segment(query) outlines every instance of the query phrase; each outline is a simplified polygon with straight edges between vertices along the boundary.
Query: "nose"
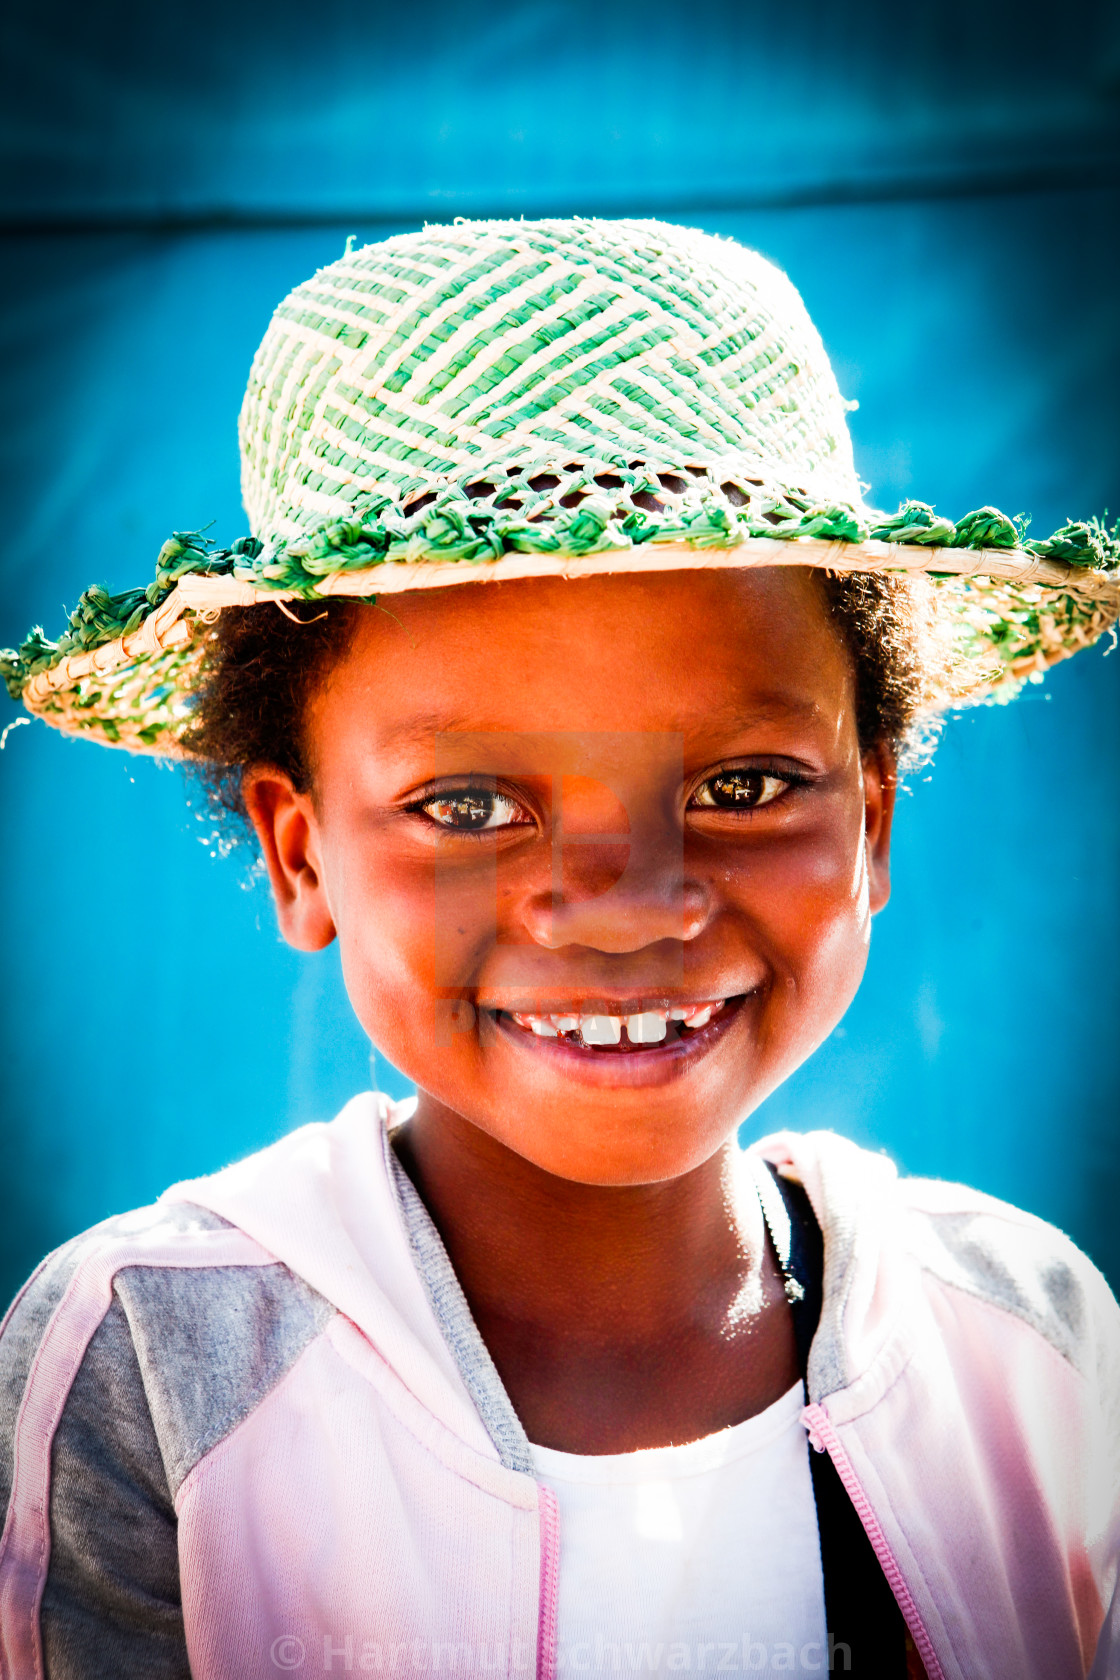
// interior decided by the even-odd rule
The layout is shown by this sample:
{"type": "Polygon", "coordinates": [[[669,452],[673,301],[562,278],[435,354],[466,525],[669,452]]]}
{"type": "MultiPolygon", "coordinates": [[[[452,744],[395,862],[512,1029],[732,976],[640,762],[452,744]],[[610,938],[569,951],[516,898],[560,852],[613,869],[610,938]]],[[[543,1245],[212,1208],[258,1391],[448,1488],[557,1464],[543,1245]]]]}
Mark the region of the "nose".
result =
{"type": "Polygon", "coordinates": [[[595,858],[596,847],[584,846],[565,848],[562,889],[536,893],[523,906],[524,927],[534,943],[547,949],[580,946],[611,954],[633,953],[663,941],[687,942],[696,938],[708,922],[711,907],[708,891],[702,883],[685,879],[679,835],[675,845],[651,842],[633,834],[625,868],[614,882],[604,887],[602,871],[595,858]]]}

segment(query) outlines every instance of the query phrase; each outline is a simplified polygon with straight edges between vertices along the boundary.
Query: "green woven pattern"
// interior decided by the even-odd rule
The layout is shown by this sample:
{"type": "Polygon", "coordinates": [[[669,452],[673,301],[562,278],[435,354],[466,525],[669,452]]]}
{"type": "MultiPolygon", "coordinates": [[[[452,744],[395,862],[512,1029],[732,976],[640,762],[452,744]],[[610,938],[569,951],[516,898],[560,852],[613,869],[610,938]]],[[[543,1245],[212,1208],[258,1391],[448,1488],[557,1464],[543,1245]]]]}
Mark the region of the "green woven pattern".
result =
{"type": "Polygon", "coordinates": [[[350,252],[297,289],[279,306],[254,361],[241,414],[243,492],[254,535],[219,549],[198,533],[177,533],[161,549],[150,584],[116,595],[88,589],[57,642],[35,629],[18,649],[0,653],[0,672],[12,696],[58,727],[138,750],[172,750],[187,718],[200,645],[194,629],[230,604],[338,593],[372,597],[462,566],[464,581],[523,555],[513,575],[543,570],[679,565],[698,555],[718,564],[796,562],[872,571],[918,568],[940,578],[977,691],[1004,692],[1102,634],[1120,604],[1120,538],[1098,521],[1069,523],[1045,540],[1027,540],[1025,523],[986,506],[954,522],[913,500],[889,517],[865,505],[854,470],[844,405],[819,337],[790,281],[756,253],[701,233],[654,222],[578,221],[455,223],[350,252]]]}
{"type": "Polygon", "coordinates": [[[444,483],[516,467],[539,475],[577,461],[624,467],[635,460],[676,472],[725,463],[804,491],[815,502],[860,502],[842,401],[823,346],[793,286],[771,263],[731,242],[654,222],[576,221],[461,223],[395,238],[347,255],[295,290],[276,312],[253,366],[241,415],[242,491],[254,533],[291,539],[389,500],[401,507],[444,483]]]}
{"type": "Polygon", "coordinates": [[[189,693],[201,647],[197,645],[171,650],[120,666],[107,676],[88,678],[46,698],[34,707],[35,714],[68,733],[82,735],[105,744],[146,752],[171,749],[189,714],[189,693]]]}

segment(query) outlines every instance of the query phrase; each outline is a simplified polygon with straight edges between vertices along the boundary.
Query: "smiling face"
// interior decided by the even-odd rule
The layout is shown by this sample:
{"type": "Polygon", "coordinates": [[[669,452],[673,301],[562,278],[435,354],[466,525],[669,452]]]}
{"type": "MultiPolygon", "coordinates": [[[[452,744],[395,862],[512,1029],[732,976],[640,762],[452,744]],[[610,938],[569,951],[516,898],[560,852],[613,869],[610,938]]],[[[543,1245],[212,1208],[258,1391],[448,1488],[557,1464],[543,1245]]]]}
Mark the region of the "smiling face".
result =
{"type": "Polygon", "coordinates": [[[588,1184],[643,1184],[677,1177],[712,1156],[746,1115],[819,1045],[845,1011],[864,972],[872,912],[885,902],[892,790],[890,754],[859,750],[852,663],[809,570],[795,567],[524,581],[412,592],[393,602],[393,615],[363,610],[350,647],[314,697],[306,724],[314,790],[301,794],[278,772],[251,770],[244,792],[268,861],[284,936],[306,950],[339,938],[349,998],[372,1041],[419,1086],[421,1110],[452,1112],[549,1173],[588,1184]]]}

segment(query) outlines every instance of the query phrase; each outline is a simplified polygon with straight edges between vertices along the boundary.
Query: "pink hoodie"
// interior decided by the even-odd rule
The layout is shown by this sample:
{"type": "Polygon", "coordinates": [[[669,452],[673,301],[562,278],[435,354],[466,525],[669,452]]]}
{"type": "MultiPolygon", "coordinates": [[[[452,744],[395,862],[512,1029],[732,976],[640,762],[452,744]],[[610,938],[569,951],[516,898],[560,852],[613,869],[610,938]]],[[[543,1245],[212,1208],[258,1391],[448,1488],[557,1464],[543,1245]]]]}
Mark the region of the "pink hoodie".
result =
{"type": "MultiPolygon", "coordinates": [[[[380,1098],[362,1096],[329,1125],[308,1126],[222,1173],[172,1187],[155,1210],[105,1224],[75,1243],[16,1308],[6,1337],[25,1349],[25,1378],[12,1432],[11,1494],[0,1553],[0,1674],[19,1680],[44,1674],[44,1646],[62,1649],[68,1592],[51,1584],[52,1544],[62,1546],[60,1464],[68,1464],[67,1402],[97,1332],[108,1350],[112,1307],[137,1367],[176,1518],[183,1635],[194,1680],[273,1680],[277,1673],[450,1671],[552,1677],[555,1659],[556,1505],[533,1477],[529,1452],[434,1231],[385,1140],[398,1118],[380,1098]],[[38,1312],[35,1342],[20,1327],[38,1312]]],[[[1113,1611],[1120,1532],[1120,1313],[1103,1279],[1067,1239],[1035,1218],[958,1185],[898,1178],[890,1162],[829,1133],[775,1135],[754,1147],[804,1184],[825,1236],[824,1308],[810,1358],[805,1422],[811,1443],[831,1454],[889,1578],[931,1680],[1067,1680],[1120,1675],[1120,1612],[1113,1611]]],[[[82,1548],[67,1537],[70,1575],[82,1548]]]]}

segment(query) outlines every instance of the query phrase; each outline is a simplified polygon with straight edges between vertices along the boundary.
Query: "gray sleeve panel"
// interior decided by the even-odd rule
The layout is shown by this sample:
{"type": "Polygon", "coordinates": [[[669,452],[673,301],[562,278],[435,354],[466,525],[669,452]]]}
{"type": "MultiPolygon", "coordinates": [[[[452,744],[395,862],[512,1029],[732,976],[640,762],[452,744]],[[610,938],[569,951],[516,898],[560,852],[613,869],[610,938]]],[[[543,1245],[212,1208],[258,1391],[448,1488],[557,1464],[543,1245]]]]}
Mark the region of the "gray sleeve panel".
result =
{"type": "MultiPolygon", "coordinates": [[[[187,1472],[266,1397],[333,1314],[331,1305],[278,1262],[239,1267],[125,1265],[116,1275],[113,1301],[92,1339],[69,1391],[52,1447],[50,1508],[51,1556],[40,1612],[46,1680],[190,1680],[180,1601],[174,1495],[187,1472]]],[[[220,1229],[229,1223],[203,1209],[183,1204],[156,1207],[105,1222],[48,1258],[18,1298],[0,1340],[0,1485],[6,1510],[10,1496],[12,1443],[23,1392],[45,1329],[86,1251],[105,1240],[220,1229]]]]}
{"type": "Polygon", "coordinates": [[[260,1266],[199,1268],[128,1267],[117,1275],[116,1292],[126,1314],[172,1497],[195,1464],[247,1416],[283,1377],[334,1313],[332,1305],[279,1262],[260,1266]]]}
{"type": "Polygon", "coordinates": [[[202,1208],[186,1204],[165,1206],[161,1204],[108,1221],[77,1237],[47,1256],[13,1303],[0,1337],[0,1512],[6,1517],[11,1491],[14,1432],[30,1369],[47,1325],[84,1254],[92,1243],[109,1238],[163,1230],[178,1234],[224,1227],[228,1222],[202,1208]]]}
{"type": "Polygon", "coordinates": [[[46,1680],[190,1680],[181,1608],[175,1514],[124,1308],[115,1300],[91,1341],[68,1398],[53,1444],[50,1511],[51,1555],[41,1608],[41,1630],[46,1680]]]}

